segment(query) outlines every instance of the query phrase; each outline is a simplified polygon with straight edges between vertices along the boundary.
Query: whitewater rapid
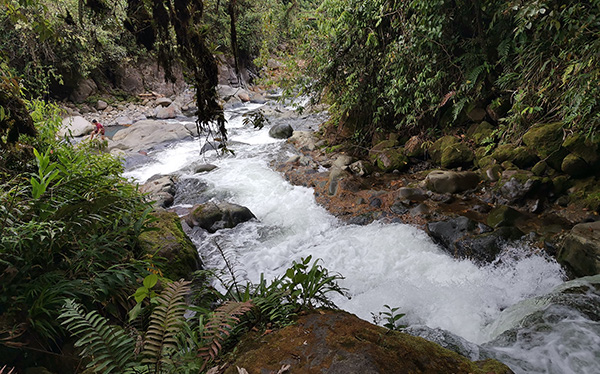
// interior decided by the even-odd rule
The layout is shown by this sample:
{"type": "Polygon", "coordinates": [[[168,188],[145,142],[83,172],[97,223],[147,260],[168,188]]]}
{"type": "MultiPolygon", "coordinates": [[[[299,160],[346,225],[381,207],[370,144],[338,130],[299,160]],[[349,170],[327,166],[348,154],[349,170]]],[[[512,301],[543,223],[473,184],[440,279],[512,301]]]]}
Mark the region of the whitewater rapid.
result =
{"type": "Polygon", "coordinates": [[[328,269],[345,277],[339,284],[348,290],[349,298],[331,294],[337,306],[369,321],[388,305],[406,314],[401,323],[442,329],[484,347],[492,355],[499,357],[517,373],[600,373],[600,358],[597,354],[599,326],[588,320],[582,323],[581,334],[571,333],[558,323],[535,341],[529,342],[519,339],[506,341],[502,334],[512,329],[518,329],[523,316],[514,310],[518,305],[550,293],[564,283],[564,272],[555,261],[524,246],[516,245],[507,248],[493,264],[480,267],[468,260],[457,260],[445,253],[422,231],[410,225],[373,223],[365,226],[343,224],[316,203],[312,189],[292,185],[270,167],[271,160],[292,156],[284,141],[269,138],[268,127],[258,130],[244,126],[239,113],[229,113],[229,129],[235,155],[216,157],[214,153],[201,155],[199,140],[179,143],[152,155],[152,162],[127,172],[128,176],[142,183],[155,174],[178,174],[180,179],[198,179],[208,186],[204,196],[247,206],[258,219],[212,234],[197,231],[193,238],[206,267],[224,270],[225,264],[214,243],[225,249],[240,276],[257,283],[262,273],[268,279],[281,276],[292,263],[310,255],[328,269]],[[206,174],[187,174],[186,166],[199,161],[209,162],[219,167],[206,174]],[[560,341],[576,335],[581,341],[566,348],[560,341]]]}

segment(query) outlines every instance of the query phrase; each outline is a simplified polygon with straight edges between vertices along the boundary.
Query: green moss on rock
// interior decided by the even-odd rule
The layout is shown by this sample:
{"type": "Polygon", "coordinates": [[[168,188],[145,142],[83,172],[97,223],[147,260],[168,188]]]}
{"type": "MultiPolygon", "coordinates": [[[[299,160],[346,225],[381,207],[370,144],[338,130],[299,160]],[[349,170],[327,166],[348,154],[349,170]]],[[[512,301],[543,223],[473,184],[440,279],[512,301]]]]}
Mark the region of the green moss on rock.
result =
{"type": "Polygon", "coordinates": [[[443,151],[448,147],[455,144],[459,143],[459,141],[455,136],[447,135],[442,137],[436,141],[429,147],[428,151],[431,158],[434,163],[441,164],[443,151]]]}
{"type": "Polygon", "coordinates": [[[529,147],[535,151],[538,156],[542,159],[549,157],[553,153],[560,149],[563,139],[563,128],[564,124],[560,122],[554,122],[556,123],[538,124],[531,127],[523,136],[523,142],[529,147]]]}
{"type": "Polygon", "coordinates": [[[183,230],[179,216],[173,212],[160,211],[152,214],[158,219],[149,225],[156,230],[143,232],[139,238],[142,249],[150,255],[162,257],[166,259],[165,265],[163,269],[163,273],[165,277],[176,280],[183,278],[190,279],[193,272],[201,268],[201,262],[195,246],[183,230]]]}
{"type": "Polygon", "coordinates": [[[494,132],[494,127],[489,123],[485,121],[477,124],[473,124],[467,131],[467,136],[474,141],[475,144],[480,145],[484,144],[485,140],[491,137],[493,130],[494,132]]]}
{"type": "Polygon", "coordinates": [[[463,143],[457,143],[450,145],[443,149],[441,157],[441,166],[445,168],[450,168],[462,166],[466,166],[471,165],[474,159],[474,155],[473,151],[469,148],[467,144],[463,143]]]}

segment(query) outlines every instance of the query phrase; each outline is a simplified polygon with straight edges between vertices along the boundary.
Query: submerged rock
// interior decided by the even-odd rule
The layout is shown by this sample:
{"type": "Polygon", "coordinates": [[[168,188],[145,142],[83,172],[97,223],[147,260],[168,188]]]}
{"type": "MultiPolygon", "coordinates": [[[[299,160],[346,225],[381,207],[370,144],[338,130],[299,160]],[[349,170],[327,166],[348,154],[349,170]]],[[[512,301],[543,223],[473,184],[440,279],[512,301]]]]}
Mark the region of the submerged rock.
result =
{"type": "Polygon", "coordinates": [[[275,373],[283,367],[289,367],[285,373],[295,374],[348,373],[374,374],[379,373],[484,373],[488,374],[513,373],[508,367],[497,361],[491,360],[472,362],[457,353],[445,349],[424,339],[393,331],[374,325],[346,312],[322,310],[301,316],[296,324],[266,335],[255,332],[248,333],[238,346],[236,357],[225,372],[227,374],[238,374],[238,368],[247,370],[248,373],[275,373]]]}

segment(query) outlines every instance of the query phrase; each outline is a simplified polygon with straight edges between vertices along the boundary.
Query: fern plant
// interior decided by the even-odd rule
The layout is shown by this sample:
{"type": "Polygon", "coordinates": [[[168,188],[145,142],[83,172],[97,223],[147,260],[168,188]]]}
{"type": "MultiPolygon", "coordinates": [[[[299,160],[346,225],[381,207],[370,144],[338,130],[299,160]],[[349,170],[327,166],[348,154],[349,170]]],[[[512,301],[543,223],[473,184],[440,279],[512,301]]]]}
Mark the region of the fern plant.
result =
{"type": "Polygon", "coordinates": [[[121,327],[109,325],[107,319],[99,315],[98,311],[92,311],[86,314],[81,306],[73,300],[66,300],[63,313],[58,317],[63,320],[62,324],[66,326],[69,331],[76,335],[80,336],[79,340],[75,343],[75,347],[84,347],[81,355],[90,359],[90,363],[86,366],[97,373],[129,373],[135,365],[134,347],[135,347],[134,341],[131,337],[127,335],[121,327]]]}
{"type": "Polygon", "coordinates": [[[163,366],[169,362],[168,357],[177,347],[177,335],[181,330],[184,323],[184,315],[186,308],[185,297],[190,291],[190,282],[181,280],[167,285],[165,289],[154,301],[157,304],[152,313],[149,326],[145,336],[144,344],[142,354],[143,358],[142,362],[153,366],[155,373],[160,373],[163,366]]]}
{"type": "Polygon", "coordinates": [[[201,369],[202,370],[217,357],[222,348],[223,342],[229,337],[234,326],[240,322],[240,316],[251,310],[254,306],[250,300],[245,302],[228,302],[217,308],[203,329],[203,345],[198,351],[200,357],[205,359],[201,369]]]}

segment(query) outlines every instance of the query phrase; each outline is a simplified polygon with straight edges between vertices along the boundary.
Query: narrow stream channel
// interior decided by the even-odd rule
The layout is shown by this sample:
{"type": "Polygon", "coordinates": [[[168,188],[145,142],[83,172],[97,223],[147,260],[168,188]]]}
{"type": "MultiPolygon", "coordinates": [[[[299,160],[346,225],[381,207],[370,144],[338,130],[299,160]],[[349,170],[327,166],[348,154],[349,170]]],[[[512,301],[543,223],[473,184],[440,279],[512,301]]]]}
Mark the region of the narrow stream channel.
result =
{"type": "MultiPolygon", "coordinates": [[[[181,180],[196,179],[207,186],[202,198],[233,202],[248,207],[259,219],[211,234],[199,230],[191,233],[206,267],[223,269],[224,263],[214,244],[221,245],[247,280],[257,282],[262,272],[268,278],[280,276],[293,261],[311,255],[322,260],[323,266],[344,276],[341,285],[348,289],[351,299],[335,296],[334,301],[339,307],[370,321],[386,304],[407,314],[400,322],[413,326],[427,326],[428,330],[454,337],[463,342],[471,359],[497,357],[518,373],[600,373],[600,325],[599,320],[600,276],[565,283],[561,266],[553,260],[519,246],[508,248],[493,264],[481,268],[467,260],[455,260],[438,248],[425,233],[409,225],[372,223],[366,226],[344,225],[317,204],[310,189],[291,185],[268,165],[275,159],[284,160],[293,154],[283,141],[269,138],[268,127],[261,130],[243,126],[240,114],[258,107],[254,105],[228,113],[230,137],[236,155],[217,158],[212,152],[200,156],[198,140],[182,142],[151,155],[152,162],[127,171],[126,175],[142,183],[154,174],[178,174],[181,180]],[[182,171],[190,164],[201,160],[217,165],[218,169],[206,174],[188,175],[182,171]]],[[[317,120],[307,116],[305,125],[317,128],[317,120]]],[[[196,201],[184,198],[179,200],[182,206],[192,206],[196,201]]]]}

